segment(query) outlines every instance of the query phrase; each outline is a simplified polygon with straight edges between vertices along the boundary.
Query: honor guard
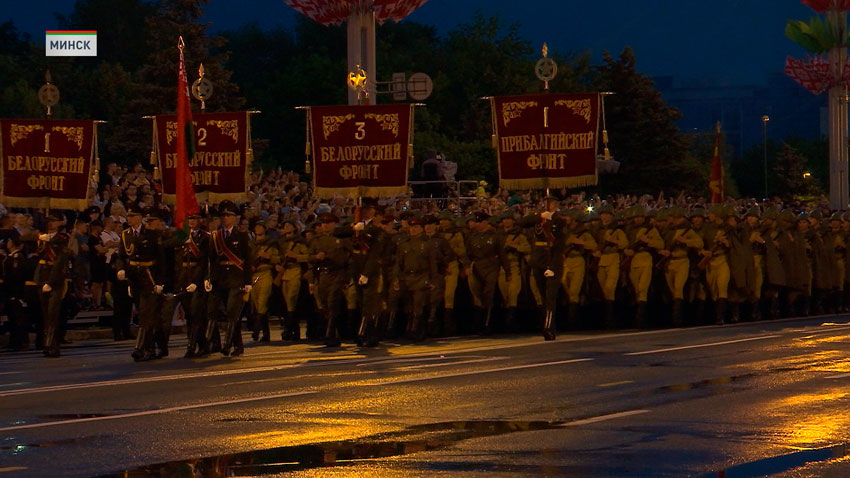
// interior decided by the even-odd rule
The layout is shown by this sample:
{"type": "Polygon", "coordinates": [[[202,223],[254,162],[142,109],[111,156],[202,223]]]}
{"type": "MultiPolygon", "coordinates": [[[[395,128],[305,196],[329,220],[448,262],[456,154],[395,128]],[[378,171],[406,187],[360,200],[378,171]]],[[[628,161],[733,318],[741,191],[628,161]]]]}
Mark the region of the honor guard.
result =
{"type": "MultiPolygon", "coordinates": [[[[554,314],[556,309],[559,284],[559,278],[563,271],[563,263],[560,259],[563,255],[563,242],[562,237],[563,223],[552,211],[546,210],[538,214],[531,214],[526,216],[520,221],[522,226],[528,229],[530,248],[529,265],[531,269],[530,280],[531,290],[537,304],[541,309],[543,317],[543,334],[545,340],[554,340],[556,336],[556,331],[554,314]]],[[[557,203],[553,198],[550,202],[557,203]]]]}
{"type": "Polygon", "coordinates": [[[134,350],[131,355],[135,361],[144,361],[157,358],[154,348],[154,335],[159,319],[159,295],[163,293],[164,276],[162,250],[159,246],[159,233],[142,225],[142,212],[134,207],[127,211],[128,228],[122,231],[117,277],[119,281],[127,280],[130,296],[138,303],[139,317],[139,327],[134,350]]]}
{"type": "Polygon", "coordinates": [[[175,262],[178,264],[176,290],[186,292],[180,295],[180,301],[186,320],[187,336],[188,340],[185,358],[193,358],[202,351],[209,351],[209,345],[205,340],[205,334],[207,321],[206,308],[208,297],[203,285],[204,280],[209,271],[210,234],[200,228],[201,215],[197,213],[188,216],[188,234],[177,251],[178,255],[175,262]]]}
{"type": "MultiPolygon", "coordinates": [[[[219,206],[221,225],[218,229],[211,232],[210,277],[205,283],[205,287],[210,293],[210,302],[208,306],[208,316],[210,321],[216,321],[220,304],[224,306],[225,314],[225,322],[221,353],[226,356],[230,355],[237,356],[244,354],[244,349],[241,332],[241,313],[245,297],[252,291],[252,266],[250,248],[250,239],[247,233],[239,230],[237,226],[238,209],[232,201],[223,201],[219,206]]],[[[207,343],[212,340],[211,326],[207,325],[207,343]]]]}
{"type": "Polygon", "coordinates": [[[379,339],[379,321],[383,306],[382,295],[382,288],[386,286],[382,278],[382,265],[383,259],[381,249],[383,230],[379,224],[370,217],[368,224],[362,221],[354,225],[353,251],[360,251],[359,265],[352,271],[351,276],[356,282],[359,292],[361,307],[361,320],[356,335],[356,344],[371,347],[377,346],[379,339]]]}
{"type": "Polygon", "coordinates": [[[69,237],[65,232],[57,232],[52,234],[48,242],[43,242],[35,275],[37,284],[40,289],[40,300],[43,317],[44,345],[43,354],[48,357],[59,357],[61,340],[60,321],[61,305],[68,289],[68,283],[72,253],[68,247],[69,237]]]}

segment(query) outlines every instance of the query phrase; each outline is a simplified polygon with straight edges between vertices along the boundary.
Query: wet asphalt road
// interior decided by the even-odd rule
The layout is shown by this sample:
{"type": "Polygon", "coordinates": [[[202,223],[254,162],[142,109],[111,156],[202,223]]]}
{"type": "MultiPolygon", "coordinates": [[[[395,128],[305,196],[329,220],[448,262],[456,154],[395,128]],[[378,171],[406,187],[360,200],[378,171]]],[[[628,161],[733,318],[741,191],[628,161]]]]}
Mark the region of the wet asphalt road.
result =
{"type": "Polygon", "coordinates": [[[704,476],[794,476],[850,476],[846,445],[850,439],[850,317],[831,317],[673,330],[562,335],[553,343],[534,336],[467,337],[416,345],[392,342],[373,350],[348,345],[331,351],[314,344],[252,346],[239,358],[181,359],[184,338],[172,338],[172,358],[146,363],[131,362],[131,343],[93,342],[68,349],[60,359],[48,360],[34,353],[0,354],[0,477],[183,476],[233,476],[361,477],[704,476]]]}

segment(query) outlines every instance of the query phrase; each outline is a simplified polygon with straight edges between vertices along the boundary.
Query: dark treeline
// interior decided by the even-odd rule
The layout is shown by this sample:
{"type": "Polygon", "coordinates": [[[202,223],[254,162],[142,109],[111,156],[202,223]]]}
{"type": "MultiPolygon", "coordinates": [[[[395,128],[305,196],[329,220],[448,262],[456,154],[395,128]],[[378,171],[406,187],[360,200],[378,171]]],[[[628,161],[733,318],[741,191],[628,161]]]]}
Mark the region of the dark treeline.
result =
{"type": "MultiPolygon", "coordinates": [[[[215,94],[207,104],[209,112],[249,108],[263,111],[251,121],[257,166],[302,170],[304,162],[304,112],[293,109],[300,105],[340,104],[346,101],[345,27],[324,27],[301,17],[292,30],[265,30],[251,24],[232,31],[210,33],[210,25],[201,21],[206,0],[78,0],[71,14],[58,18],[60,29],[98,29],[98,58],[45,58],[43,42],[18,31],[11,21],[0,24],[0,117],[43,117],[44,112],[35,95],[48,68],[63,97],[54,112],[56,118],[83,118],[107,120],[99,129],[100,158],[105,162],[148,164],[151,145],[151,124],[141,117],[174,112],[176,103],[177,36],[182,35],[186,43],[185,55],[191,80],[197,78],[198,64],[203,63],[207,78],[214,82],[215,94]]],[[[441,37],[432,26],[409,22],[383,24],[377,31],[377,81],[388,81],[393,72],[425,72],[434,79],[434,91],[425,108],[417,108],[415,144],[418,159],[426,149],[437,149],[459,164],[458,177],[496,181],[495,153],[490,147],[490,111],[484,96],[540,92],[541,85],[532,72],[541,48],[519,35],[517,26],[480,14],[441,37]]],[[[558,77],[550,84],[551,92],[611,91],[616,94],[605,100],[611,151],[621,165],[620,174],[602,177],[598,191],[704,194],[707,189],[714,135],[681,133],[675,125],[682,113],[666,104],[649,77],[639,72],[636,58],[630,47],[615,55],[604,52],[602,63],[595,65],[581,44],[551,54],[558,63],[558,77]]],[[[823,142],[791,141],[785,144],[769,144],[769,182],[771,191],[789,194],[818,194],[826,177],[823,142]],[[800,171],[811,171],[814,180],[802,181],[800,171]]],[[[726,147],[728,193],[758,196],[763,188],[761,147],[742,152],[726,147]]],[[[391,101],[385,94],[378,101],[391,101]]]]}

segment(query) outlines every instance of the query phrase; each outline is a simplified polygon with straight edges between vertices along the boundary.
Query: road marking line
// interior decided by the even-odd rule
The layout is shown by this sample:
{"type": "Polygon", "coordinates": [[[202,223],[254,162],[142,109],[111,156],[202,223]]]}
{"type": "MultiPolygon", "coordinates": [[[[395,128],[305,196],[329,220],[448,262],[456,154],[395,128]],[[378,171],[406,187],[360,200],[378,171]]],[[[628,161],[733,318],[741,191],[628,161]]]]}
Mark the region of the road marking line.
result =
{"type": "Polygon", "coordinates": [[[8,371],[6,372],[0,372],[0,375],[5,375],[20,374],[24,372],[19,371],[8,371]]]}
{"type": "Polygon", "coordinates": [[[623,417],[641,414],[650,412],[650,410],[643,409],[639,410],[634,410],[599,416],[565,423],[559,426],[565,427],[590,424],[623,417]]]}
{"type": "Polygon", "coordinates": [[[487,358],[476,359],[463,361],[442,363],[399,367],[398,370],[406,371],[411,370],[415,370],[419,369],[441,367],[464,364],[475,363],[508,359],[510,357],[489,357],[487,358]]]}
{"type": "Polygon", "coordinates": [[[624,380],[624,381],[605,383],[597,385],[597,387],[611,387],[619,385],[629,384],[635,382],[632,380],[624,380]]]}
{"type": "Polygon", "coordinates": [[[492,369],[464,372],[427,377],[423,377],[408,379],[395,380],[369,384],[368,385],[378,386],[391,385],[431,380],[455,377],[490,373],[513,370],[524,369],[548,366],[572,363],[591,361],[595,359],[589,358],[581,358],[561,361],[541,363],[492,369]]]}
{"type": "Polygon", "coordinates": [[[233,375],[247,373],[273,371],[287,369],[296,367],[299,364],[288,364],[281,365],[243,369],[237,369],[213,371],[136,378],[98,381],[94,382],[48,386],[18,389],[0,392],[0,397],[10,396],[33,393],[59,391],[92,388],[104,386],[132,384],[183,379],[233,375]]]}
{"type": "Polygon", "coordinates": [[[358,364],[357,363],[357,367],[361,367],[373,365],[381,365],[391,363],[403,363],[410,362],[429,361],[444,360],[447,358],[442,355],[437,357],[427,357],[407,358],[389,359],[371,362],[366,362],[358,364]]]}
{"type": "Polygon", "coordinates": [[[8,467],[0,468],[0,473],[3,473],[16,471],[20,471],[28,469],[27,467],[15,466],[11,466],[13,467],[8,467]]]}
{"type": "Polygon", "coordinates": [[[74,424],[97,421],[119,419],[153,415],[188,410],[251,402],[281,398],[314,394],[318,393],[318,391],[303,391],[299,392],[295,392],[238,399],[180,406],[116,415],[77,419],[73,419],[13,426],[0,428],[0,432],[55,426],[67,424],[74,424]]]}
{"type": "Polygon", "coordinates": [[[843,374],[838,374],[825,377],[825,378],[830,379],[839,379],[843,378],[850,377],[850,373],[841,373],[843,374]]]}
{"type": "Polygon", "coordinates": [[[625,356],[634,356],[651,354],[682,350],[715,346],[731,344],[752,341],[768,339],[781,337],[781,335],[766,335],[768,336],[763,336],[741,339],[718,342],[685,346],[667,348],[637,352],[626,353],[625,356]]]}

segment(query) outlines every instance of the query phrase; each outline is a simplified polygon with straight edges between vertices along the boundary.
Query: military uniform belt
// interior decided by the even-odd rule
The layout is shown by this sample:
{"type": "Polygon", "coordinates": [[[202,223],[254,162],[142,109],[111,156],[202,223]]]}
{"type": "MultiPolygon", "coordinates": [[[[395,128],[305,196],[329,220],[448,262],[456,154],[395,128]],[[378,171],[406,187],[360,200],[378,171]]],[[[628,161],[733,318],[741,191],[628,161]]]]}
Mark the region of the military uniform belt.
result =
{"type": "Polygon", "coordinates": [[[37,286],[38,284],[34,281],[26,281],[24,285],[27,286],[37,286]]]}
{"type": "Polygon", "coordinates": [[[53,261],[41,260],[39,260],[39,264],[46,265],[53,265],[54,263],[53,261]]]}
{"type": "Polygon", "coordinates": [[[139,267],[150,267],[154,265],[154,261],[130,261],[129,264],[130,266],[139,267]]]}
{"type": "Polygon", "coordinates": [[[193,261],[184,261],[182,264],[184,267],[195,266],[199,264],[199,262],[193,261]]]}
{"type": "Polygon", "coordinates": [[[352,253],[355,254],[364,254],[365,252],[357,250],[353,250],[352,253]]]}
{"type": "Polygon", "coordinates": [[[568,258],[569,257],[580,257],[583,255],[582,252],[576,250],[572,250],[567,253],[568,258]]]}
{"type": "Polygon", "coordinates": [[[537,241],[532,245],[540,247],[545,247],[549,245],[549,243],[544,241],[537,241]]]}

